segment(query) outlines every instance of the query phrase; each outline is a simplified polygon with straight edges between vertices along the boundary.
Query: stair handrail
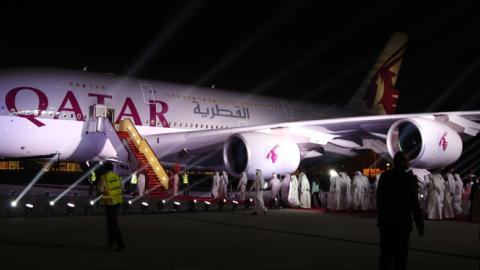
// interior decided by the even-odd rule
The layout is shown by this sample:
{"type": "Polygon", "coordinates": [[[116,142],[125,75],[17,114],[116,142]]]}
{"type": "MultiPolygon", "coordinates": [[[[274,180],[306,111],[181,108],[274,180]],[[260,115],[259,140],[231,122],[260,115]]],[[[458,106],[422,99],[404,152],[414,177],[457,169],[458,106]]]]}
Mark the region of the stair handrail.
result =
{"type": "Polygon", "coordinates": [[[132,139],[139,152],[143,154],[147,160],[161,184],[165,189],[168,189],[169,179],[163,167],[158,160],[153,150],[149,144],[146,139],[143,138],[133,124],[130,119],[122,119],[119,124],[119,132],[127,132],[132,139]]]}

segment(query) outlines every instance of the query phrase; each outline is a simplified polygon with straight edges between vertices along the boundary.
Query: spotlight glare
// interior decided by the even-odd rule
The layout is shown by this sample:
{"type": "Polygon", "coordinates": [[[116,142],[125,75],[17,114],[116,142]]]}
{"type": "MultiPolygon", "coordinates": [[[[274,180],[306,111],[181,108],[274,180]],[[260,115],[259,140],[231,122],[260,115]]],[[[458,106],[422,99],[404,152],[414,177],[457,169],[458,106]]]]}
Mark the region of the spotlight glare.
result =
{"type": "Polygon", "coordinates": [[[17,202],[16,201],[12,201],[10,205],[12,206],[10,207],[16,207],[17,206],[17,202]]]}
{"type": "Polygon", "coordinates": [[[178,210],[181,204],[180,202],[176,201],[174,203],[174,209],[177,210],[178,210]]]}
{"type": "Polygon", "coordinates": [[[158,201],[156,207],[158,212],[161,212],[164,206],[165,202],[165,200],[160,200],[162,201],[158,201]]]}
{"type": "Polygon", "coordinates": [[[25,206],[25,216],[28,217],[32,214],[34,206],[32,206],[34,205],[30,203],[26,203],[25,206]]]}
{"type": "Polygon", "coordinates": [[[211,202],[209,201],[204,201],[204,211],[207,212],[208,211],[211,204],[211,202]]]}
{"type": "Polygon", "coordinates": [[[232,211],[236,209],[239,203],[238,201],[234,200],[232,200],[232,211]]]}
{"type": "Polygon", "coordinates": [[[74,203],[68,202],[67,204],[66,215],[68,216],[72,216],[74,211],[75,205],[74,203]]]}
{"type": "Polygon", "coordinates": [[[329,173],[331,177],[335,177],[339,175],[338,174],[335,170],[331,169],[329,172],[329,173]]]}
{"type": "Polygon", "coordinates": [[[54,201],[50,201],[49,204],[50,206],[54,206],[55,204],[55,202],[54,201]]]}
{"type": "Polygon", "coordinates": [[[90,200],[90,204],[92,207],[95,203],[93,200],[90,200]]]}
{"type": "Polygon", "coordinates": [[[144,201],[144,202],[141,203],[141,214],[143,214],[147,212],[148,210],[149,205],[148,203],[144,201]]]}
{"type": "Polygon", "coordinates": [[[128,204],[131,205],[132,203],[132,201],[130,200],[128,200],[128,204]]]}

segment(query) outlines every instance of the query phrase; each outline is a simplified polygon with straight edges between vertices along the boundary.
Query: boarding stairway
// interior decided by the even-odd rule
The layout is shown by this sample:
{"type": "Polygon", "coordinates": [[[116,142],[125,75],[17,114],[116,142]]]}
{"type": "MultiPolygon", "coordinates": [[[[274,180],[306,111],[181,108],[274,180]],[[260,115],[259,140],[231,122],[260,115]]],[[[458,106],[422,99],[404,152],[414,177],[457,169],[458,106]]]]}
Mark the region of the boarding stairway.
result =
{"type": "Polygon", "coordinates": [[[148,143],[138,132],[132,122],[128,119],[124,119],[119,122],[117,133],[119,138],[128,145],[129,153],[133,154],[141,167],[143,167],[143,172],[146,177],[146,186],[150,195],[162,196],[165,195],[169,184],[169,178],[164,169],[161,165],[152,149],[148,143]]]}

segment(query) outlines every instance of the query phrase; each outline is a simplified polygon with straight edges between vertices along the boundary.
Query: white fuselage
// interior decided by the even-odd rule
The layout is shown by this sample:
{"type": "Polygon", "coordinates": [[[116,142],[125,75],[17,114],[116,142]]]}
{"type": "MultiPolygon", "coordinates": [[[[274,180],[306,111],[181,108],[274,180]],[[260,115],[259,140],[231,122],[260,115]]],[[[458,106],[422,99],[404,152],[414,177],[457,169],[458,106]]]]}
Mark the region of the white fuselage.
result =
{"type": "Polygon", "coordinates": [[[0,72],[0,139],[2,143],[0,150],[0,158],[17,158],[43,156],[59,153],[62,160],[81,161],[106,158],[114,155],[115,150],[102,134],[87,133],[93,117],[90,106],[97,104],[103,104],[112,109],[114,123],[129,117],[142,135],[148,137],[158,157],[166,155],[165,148],[153,135],[187,131],[221,129],[305,120],[329,118],[346,113],[335,108],[315,105],[250,94],[229,92],[215,89],[130,78],[124,78],[93,73],[58,70],[12,70],[0,72]]]}

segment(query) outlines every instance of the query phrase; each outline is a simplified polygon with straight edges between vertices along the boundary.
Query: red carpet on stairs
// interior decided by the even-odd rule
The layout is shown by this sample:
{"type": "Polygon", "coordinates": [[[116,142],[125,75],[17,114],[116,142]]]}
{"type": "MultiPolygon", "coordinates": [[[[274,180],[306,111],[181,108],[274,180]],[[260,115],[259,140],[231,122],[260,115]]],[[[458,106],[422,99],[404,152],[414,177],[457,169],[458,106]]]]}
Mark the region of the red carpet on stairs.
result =
{"type": "Polygon", "coordinates": [[[136,145],[128,133],[129,132],[117,132],[120,138],[126,141],[130,148],[132,152],[140,163],[145,165],[143,172],[146,177],[146,182],[147,187],[150,191],[150,195],[162,195],[166,194],[166,190],[164,188],[160,183],[155,173],[144,155],[138,151],[136,145]],[[155,188],[154,191],[150,189],[155,188]]]}

